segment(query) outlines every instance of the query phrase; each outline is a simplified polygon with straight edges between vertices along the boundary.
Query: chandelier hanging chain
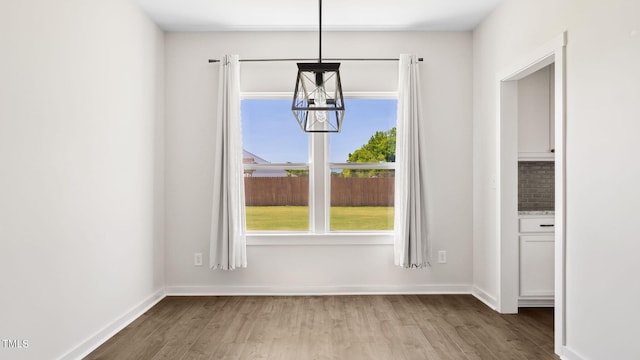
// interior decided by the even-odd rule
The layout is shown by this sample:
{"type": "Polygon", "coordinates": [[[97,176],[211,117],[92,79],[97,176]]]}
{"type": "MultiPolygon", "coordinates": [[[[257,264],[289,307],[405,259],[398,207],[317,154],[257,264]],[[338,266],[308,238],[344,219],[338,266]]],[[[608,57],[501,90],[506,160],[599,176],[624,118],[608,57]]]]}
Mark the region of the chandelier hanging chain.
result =
{"type": "Polygon", "coordinates": [[[319,57],[318,62],[321,63],[322,63],[322,0],[319,0],[319,57]]]}

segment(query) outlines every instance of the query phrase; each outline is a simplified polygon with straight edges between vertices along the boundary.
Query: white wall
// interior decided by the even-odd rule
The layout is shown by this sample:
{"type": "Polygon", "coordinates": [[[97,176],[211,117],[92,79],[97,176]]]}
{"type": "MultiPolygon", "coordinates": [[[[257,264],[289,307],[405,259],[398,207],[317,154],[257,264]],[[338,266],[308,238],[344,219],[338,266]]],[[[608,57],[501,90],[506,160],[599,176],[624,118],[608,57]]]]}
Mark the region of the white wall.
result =
{"type": "MultiPolygon", "coordinates": [[[[226,53],[238,53],[243,59],[317,57],[317,33],[171,33],[166,35],[165,51],[166,67],[166,274],[168,292],[219,293],[294,292],[445,291],[449,290],[468,291],[472,280],[472,97],[472,50],[470,33],[327,33],[323,35],[323,57],[396,57],[401,53],[414,53],[426,59],[421,66],[425,117],[423,125],[428,133],[427,150],[431,168],[429,182],[431,235],[434,250],[448,250],[449,264],[434,264],[431,269],[410,271],[393,267],[392,245],[248,246],[248,268],[230,272],[212,271],[205,267],[193,267],[193,252],[208,253],[213,168],[213,137],[219,65],[206,63],[209,58],[219,58],[226,53]]],[[[344,91],[395,91],[397,87],[397,63],[345,63],[341,67],[344,91]]],[[[292,91],[297,68],[294,63],[242,63],[242,91],[292,91]]]]}
{"type": "Polygon", "coordinates": [[[125,0],[86,1],[82,0],[28,0],[0,2],[0,307],[0,339],[28,340],[29,349],[6,349],[0,343],[0,359],[52,359],[62,356],[144,301],[148,301],[163,285],[162,223],[163,175],[162,132],[163,33],[135,7],[125,0]]]}
{"type": "Polygon", "coordinates": [[[636,325],[640,320],[640,288],[634,283],[634,275],[640,273],[638,231],[640,170],[638,166],[640,119],[640,2],[620,0],[598,1],[510,0],[500,6],[474,33],[474,284],[491,296],[498,296],[498,261],[499,241],[497,237],[496,189],[492,188],[492,178],[496,175],[497,144],[497,115],[496,83],[498,75],[544,44],[568,29],[567,62],[567,90],[566,165],[567,183],[566,254],[567,258],[566,283],[567,347],[572,358],[595,359],[640,359],[640,345],[636,338],[636,325]]]}

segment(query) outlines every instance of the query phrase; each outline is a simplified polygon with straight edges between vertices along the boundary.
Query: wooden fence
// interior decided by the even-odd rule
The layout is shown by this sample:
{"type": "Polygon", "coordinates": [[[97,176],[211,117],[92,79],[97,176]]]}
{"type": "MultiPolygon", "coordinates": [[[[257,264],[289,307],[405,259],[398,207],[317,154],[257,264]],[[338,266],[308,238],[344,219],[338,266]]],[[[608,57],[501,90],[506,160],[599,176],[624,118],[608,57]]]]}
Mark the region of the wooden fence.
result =
{"type": "MultiPolygon", "coordinates": [[[[308,177],[245,177],[245,197],[247,206],[276,206],[280,205],[303,206],[308,205],[308,177]]],[[[369,178],[347,177],[333,177],[331,179],[331,206],[394,206],[394,177],[369,178]]]]}

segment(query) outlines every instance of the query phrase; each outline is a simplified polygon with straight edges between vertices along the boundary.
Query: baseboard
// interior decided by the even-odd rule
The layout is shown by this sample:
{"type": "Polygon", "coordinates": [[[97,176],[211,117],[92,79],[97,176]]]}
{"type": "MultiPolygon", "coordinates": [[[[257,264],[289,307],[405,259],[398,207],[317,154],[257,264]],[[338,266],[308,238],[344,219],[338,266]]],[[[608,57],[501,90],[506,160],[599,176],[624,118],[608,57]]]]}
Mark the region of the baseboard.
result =
{"type": "Polygon", "coordinates": [[[166,296],[294,296],[317,295],[374,295],[397,294],[471,294],[471,285],[409,285],[405,286],[383,285],[354,285],[352,286],[168,286],[166,289],[166,296]]]}
{"type": "Polygon", "coordinates": [[[493,310],[497,310],[497,301],[494,297],[490,295],[485,291],[475,286],[474,286],[472,291],[472,295],[476,296],[475,297],[486,305],[493,310]]]}
{"type": "Polygon", "coordinates": [[[525,298],[519,298],[518,301],[518,307],[554,307],[555,303],[553,298],[533,298],[529,299],[525,298]]]}
{"type": "Polygon", "coordinates": [[[578,354],[569,348],[565,346],[562,348],[562,352],[561,359],[566,360],[585,360],[587,359],[583,357],[578,354]]]}
{"type": "Polygon", "coordinates": [[[165,293],[164,289],[161,289],[126,312],[117,319],[112,322],[104,328],[88,338],[76,347],[58,359],[61,360],[70,360],[81,359],[97,348],[117,333],[135,320],[165,297],[165,293]]]}

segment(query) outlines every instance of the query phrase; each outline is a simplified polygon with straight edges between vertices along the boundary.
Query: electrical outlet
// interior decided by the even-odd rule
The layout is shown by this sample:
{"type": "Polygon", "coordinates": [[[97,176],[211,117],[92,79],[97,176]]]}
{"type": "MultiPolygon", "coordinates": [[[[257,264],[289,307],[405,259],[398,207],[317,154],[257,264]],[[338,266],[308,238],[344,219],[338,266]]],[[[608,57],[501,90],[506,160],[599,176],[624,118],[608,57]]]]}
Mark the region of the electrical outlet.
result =
{"type": "Polygon", "coordinates": [[[438,263],[447,263],[447,252],[443,250],[439,251],[438,252],[438,263]]]}
{"type": "Polygon", "coordinates": [[[203,257],[202,253],[194,253],[194,266],[202,266],[203,264],[203,257]]]}

